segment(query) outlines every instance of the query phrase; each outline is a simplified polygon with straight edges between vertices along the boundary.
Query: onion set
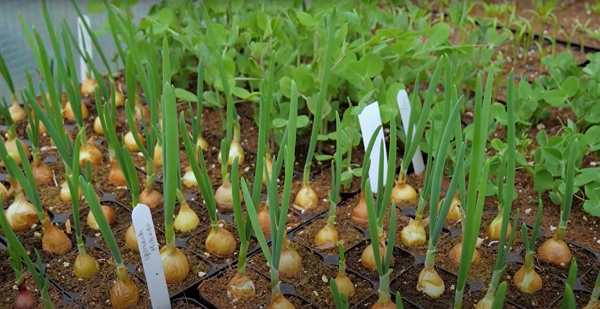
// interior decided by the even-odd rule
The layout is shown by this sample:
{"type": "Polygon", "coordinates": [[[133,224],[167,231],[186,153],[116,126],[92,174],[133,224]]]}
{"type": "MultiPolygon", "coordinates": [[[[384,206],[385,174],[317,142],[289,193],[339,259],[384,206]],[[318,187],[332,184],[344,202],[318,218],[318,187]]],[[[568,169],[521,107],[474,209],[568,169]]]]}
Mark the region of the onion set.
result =
{"type": "Polygon", "coordinates": [[[600,303],[599,299],[600,295],[600,272],[599,272],[596,278],[596,279],[589,302],[588,303],[583,309],[599,309],[600,307],[600,303]]]}

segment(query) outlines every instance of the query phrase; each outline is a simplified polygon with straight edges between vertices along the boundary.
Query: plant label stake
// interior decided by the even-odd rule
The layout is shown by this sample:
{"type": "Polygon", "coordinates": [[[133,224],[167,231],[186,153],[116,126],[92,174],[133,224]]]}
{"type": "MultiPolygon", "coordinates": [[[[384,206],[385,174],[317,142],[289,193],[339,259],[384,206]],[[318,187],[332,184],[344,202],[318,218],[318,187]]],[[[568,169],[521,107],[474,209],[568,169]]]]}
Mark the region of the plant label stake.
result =
{"type": "Polygon", "coordinates": [[[153,309],[171,309],[169,294],[160,256],[160,246],[157,239],[154,226],[151,215],[150,209],[144,204],[137,204],[132,213],[132,219],[139,247],[141,260],[142,260],[145,276],[153,309]]]}
{"type": "MultiPolygon", "coordinates": [[[[363,142],[366,152],[370,141],[377,128],[382,124],[378,102],[375,102],[366,106],[358,116],[362,134],[363,142]]],[[[369,175],[371,187],[373,192],[377,192],[379,175],[379,164],[381,144],[383,143],[384,155],[383,170],[387,170],[387,152],[384,140],[383,130],[379,130],[378,134],[374,143],[370,157],[371,164],[369,170],[369,175]]],[[[384,176],[383,181],[383,185],[385,185],[386,180],[384,176]]]]}
{"type": "MultiPolygon", "coordinates": [[[[407,135],[409,131],[410,116],[411,114],[411,108],[408,95],[406,91],[403,89],[398,92],[397,98],[397,102],[399,109],[403,127],[407,135]]],[[[418,146],[414,156],[412,159],[412,163],[415,175],[418,175],[424,172],[425,168],[425,163],[424,165],[422,154],[418,146]]],[[[417,127],[413,125],[413,139],[417,127]]]]}
{"type": "MultiPolygon", "coordinates": [[[[89,34],[86,30],[85,26],[80,17],[77,20],[77,29],[78,41],[79,49],[83,51],[88,53],[91,61],[93,59],[92,44],[91,39],[89,34]]],[[[80,82],[83,82],[85,80],[88,69],[86,61],[84,57],[80,54],[80,82]]],[[[90,25],[90,20],[87,15],[83,15],[87,24],[90,25]]]]}

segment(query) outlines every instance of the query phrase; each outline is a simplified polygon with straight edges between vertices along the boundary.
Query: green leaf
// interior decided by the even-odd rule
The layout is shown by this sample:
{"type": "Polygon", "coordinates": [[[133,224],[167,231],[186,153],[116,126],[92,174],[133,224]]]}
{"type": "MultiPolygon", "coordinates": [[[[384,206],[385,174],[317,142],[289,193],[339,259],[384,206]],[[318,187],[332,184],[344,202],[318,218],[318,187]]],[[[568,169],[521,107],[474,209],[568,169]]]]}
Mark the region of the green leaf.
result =
{"type": "Polygon", "coordinates": [[[552,175],[548,170],[544,169],[535,172],[534,179],[534,186],[535,190],[540,192],[543,191],[549,190],[553,188],[553,183],[554,179],[552,175]]]}
{"type": "Polygon", "coordinates": [[[292,75],[292,79],[296,82],[298,89],[299,92],[305,92],[311,88],[314,84],[314,81],[311,73],[309,69],[305,66],[298,66],[294,71],[292,75]]]}
{"type": "Polygon", "coordinates": [[[443,23],[438,23],[431,28],[431,32],[428,41],[427,39],[427,44],[429,48],[433,47],[437,47],[447,41],[450,35],[450,27],[448,24],[441,22],[443,23]]]}
{"type": "Polygon", "coordinates": [[[326,161],[331,160],[335,157],[331,155],[324,155],[320,154],[322,155],[316,155],[315,158],[317,161],[326,161]]]}
{"type": "Polygon", "coordinates": [[[281,92],[285,97],[290,98],[291,94],[291,83],[292,79],[286,75],[279,80],[279,87],[281,91],[281,92]]]}
{"type": "Polygon", "coordinates": [[[372,78],[378,75],[382,72],[383,68],[383,61],[380,55],[376,54],[368,54],[361,58],[358,62],[359,66],[364,69],[363,74],[365,76],[368,78],[372,78]]]}
{"type": "Polygon", "coordinates": [[[563,91],[561,90],[556,89],[552,89],[552,90],[547,91],[543,97],[546,102],[552,106],[557,107],[561,107],[565,106],[565,102],[566,98],[563,91]]]}
{"type": "Polygon", "coordinates": [[[315,23],[315,21],[313,17],[309,14],[305,12],[297,12],[296,16],[297,16],[299,22],[304,26],[309,28],[313,26],[315,23]]]}
{"type": "Polygon", "coordinates": [[[591,215],[592,216],[596,217],[600,217],[600,200],[586,200],[583,205],[584,211],[591,215]]]}
{"type": "Polygon", "coordinates": [[[585,185],[584,189],[586,197],[590,200],[600,201],[600,181],[595,181],[585,185]]]}
{"type": "Polygon", "coordinates": [[[575,95],[578,91],[580,87],[580,85],[579,78],[574,76],[568,76],[563,82],[561,86],[563,92],[566,97],[571,97],[575,95]]]}
{"type": "Polygon", "coordinates": [[[203,96],[208,106],[215,107],[223,107],[223,103],[219,101],[217,92],[212,91],[204,91],[203,96]]]}
{"type": "Polygon", "coordinates": [[[600,125],[596,125],[589,128],[588,129],[585,133],[585,137],[589,146],[591,147],[590,151],[594,151],[600,149],[600,125]]]}
{"type": "Polygon", "coordinates": [[[507,113],[506,109],[504,105],[496,102],[491,105],[490,113],[500,124],[505,125],[507,124],[507,113]]]}
{"type": "Polygon", "coordinates": [[[231,88],[231,93],[235,96],[242,99],[246,99],[250,97],[251,95],[251,93],[247,90],[243,88],[239,87],[235,87],[231,88]]]}
{"type": "Polygon", "coordinates": [[[177,99],[189,102],[192,102],[197,103],[197,96],[191,92],[181,88],[175,88],[175,95],[177,99]]]}
{"type": "Polygon", "coordinates": [[[548,143],[548,138],[546,132],[543,130],[542,130],[538,132],[536,136],[536,140],[540,146],[546,146],[548,143]]]}
{"type": "Polygon", "coordinates": [[[599,180],[600,182],[600,168],[585,168],[580,171],[580,174],[576,176],[574,181],[575,185],[575,186],[579,187],[587,184],[593,181],[599,180]]]}

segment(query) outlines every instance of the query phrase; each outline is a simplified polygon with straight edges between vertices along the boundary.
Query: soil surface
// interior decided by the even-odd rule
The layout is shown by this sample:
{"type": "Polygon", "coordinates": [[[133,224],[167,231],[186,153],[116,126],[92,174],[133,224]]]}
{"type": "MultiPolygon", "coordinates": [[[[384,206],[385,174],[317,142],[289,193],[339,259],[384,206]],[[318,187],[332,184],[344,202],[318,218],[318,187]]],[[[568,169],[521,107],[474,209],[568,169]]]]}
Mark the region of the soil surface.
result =
{"type": "MultiPolygon", "coordinates": [[[[312,222],[307,226],[298,230],[294,234],[294,239],[298,242],[324,255],[337,255],[339,252],[339,248],[335,245],[329,248],[315,248],[315,237],[320,230],[327,224],[328,217],[323,217],[312,222]]],[[[336,222],[334,226],[338,233],[338,241],[342,242],[344,248],[350,248],[365,239],[364,234],[355,227],[351,225],[348,221],[341,221],[340,223],[336,222]]]]}
{"type": "Polygon", "coordinates": [[[247,268],[246,273],[255,285],[255,296],[248,299],[243,299],[231,300],[227,295],[227,291],[226,287],[230,280],[234,277],[238,270],[234,268],[228,268],[223,272],[202,282],[198,287],[198,289],[203,297],[208,300],[218,308],[229,308],[233,306],[239,309],[253,309],[264,303],[269,299],[271,294],[270,287],[270,281],[265,277],[259,274],[255,271],[253,269],[247,268]]]}

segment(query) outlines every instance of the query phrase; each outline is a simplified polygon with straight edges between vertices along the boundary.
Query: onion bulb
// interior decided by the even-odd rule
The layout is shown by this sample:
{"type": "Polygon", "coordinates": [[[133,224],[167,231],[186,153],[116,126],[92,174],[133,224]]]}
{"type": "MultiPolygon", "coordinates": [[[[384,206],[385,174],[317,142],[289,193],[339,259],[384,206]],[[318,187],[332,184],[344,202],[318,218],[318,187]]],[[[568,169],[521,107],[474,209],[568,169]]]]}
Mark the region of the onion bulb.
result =
{"type": "MultiPolygon", "coordinates": [[[[227,179],[225,179],[222,184],[215,192],[215,198],[216,206],[218,207],[219,211],[223,213],[227,213],[233,211],[233,206],[232,187],[231,182],[227,179]]],[[[242,194],[241,189],[239,194],[240,198],[240,203],[242,200],[242,194]]]]}
{"type": "Polygon", "coordinates": [[[71,240],[67,236],[64,232],[52,224],[47,216],[46,215],[43,225],[42,247],[44,251],[51,253],[55,255],[63,255],[67,253],[71,250],[72,246],[71,240]]]}
{"type": "MultiPolygon", "coordinates": [[[[446,221],[457,221],[461,219],[462,217],[461,202],[458,195],[455,195],[452,200],[451,203],[449,211],[447,216],[446,221]]],[[[438,203],[438,214],[440,210],[443,203],[445,199],[441,199],[438,203]]]]}
{"type": "Polygon", "coordinates": [[[91,256],[83,252],[82,254],[78,254],[74,264],[74,272],[77,278],[84,279],[88,279],[95,275],[99,270],[99,265],[97,261],[91,256]]]}
{"type": "Polygon", "coordinates": [[[27,288],[24,281],[19,284],[17,295],[14,301],[13,306],[14,309],[33,309],[37,308],[37,300],[27,288]]]}
{"type": "MultiPolygon", "coordinates": [[[[235,158],[238,157],[238,164],[241,165],[243,164],[245,157],[244,151],[239,141],[235,140],[235,138],[234,138],[231,143],[229,151],[228,161],[228,165],[230,166],[232,165],[235,158]]],[[[221,150],[218,155],[218,162],[222,164],[221,152],[221,150]]]]}
{"type": "Polygon", "coordinates": [[[337,275],[334,280],[335,281],[337,286],[340,293],[346,295],[348,298],[353,296],[355,293],[355,289],[354,285],[351,281],[347,276],[345,272],[340,269],[337,275]]]}
{"type": "Polygon", "coordinates": [[[228,282],[227,287],[227,294],[228,298],[233,299],[244,299],[253,297],[255,294],[255,286],[252,280],[246,274],[236,273],[236,275],[228,282]]]}
{"type": "MultiPolygon", "coordinates": [[[[16,137],[10,137],[4,142],[8,155],[14,160],[16,164],[20,166],[22,164],[22,160],[19,151],[17,147],[17,143],[20,143],[25,154],[27,159],[29,159],[30,155],[30,149],[25,143],[15,136],[16,137]]],[[[0,162],[0,166],[5,166],[3,161],[1,159],[0,162]]]]}
{"type": "Polygon", "coordinates": [[[127,230],[125,236],[125,238],[126,246],[132,250],[139,252],[139,248],[133,224],[131,224],[127,230]]]}
{"type": "MultiPolygon", "coordinates": [[[[452,247],[448,255],[449,255],[450,259],[454,261],[455,263],[460,264],[462,252],[463,244],[462,236],[461,240],[456,244],[452,247]]],[[[480,254],[478,250],[483,242],[484,239],[478,237],[477,240],[471,261],[471,264],[475,264],[479,263],[480,259],[480,254]]]]}
{"type": "Polygon", "coordinates": [[[115,89],[115,106],[118,107],[124,106],[125,100],[124,94],[119,89],[115,89]]]}
{"type": "Polygon", "coordinates": [[[585,307],[581,308],[584,309],[600,309],[600,301],[598,299],[594,299],[592,298],[585,307]]]}
{"type": "Polygon", "coordinates": [[[96,117],[94,121],[93,128],[95,133],[102,136],[104,135],[104,133],[100,117],[96,117]]]}
{"type": "Polygon", "coordinates": [[[271,178],[273,177],[272,168],[272,159],[269,153],[267,153],[266,155],[265,162],[266,170],[267,171],[263,170],[263,177],[262,181],[263,185],[266,185],[267,176],[267,172],[270,179],[271,178]]]}
{"type": "Polygon", "coordinates": [[[7,200],[9,195],[9,191],[6,187],[1,181],[0,184],[0,194],[2,195],[1,199],[2,203],[5,203],[7,200]]]}
{"type": "MultiPolygon", "coordinates": [[[[366,268],[372,270],[377,270],[377,263],[374,256],[372,244],[369,244],[363,251],[361,257],[361,264],[366,268]]],[[[385,235],[380,235],[379,240],[380,238],[379,244],[380,260],[380,264],[384,260],[385,256],[385,252],[387,252],[387,246],[385,242],[385,235]]]]}
{"type": "Polygon", "coordinates": [[[32,162],[31,165],[32,172],[36,185],[40,186],[51,183],[53,180],[53,175],[54,177],[53,170],[48,165],[39,160],[32,162]]]}
{"type": "Polygon", "coordinates": [[[116,158],[113,157],[110,162],[111,169],[108,176],[108,180],[112,185],[119,186],[126,186],[127,182],[123,172],[121,168],[116,159],[116,158]]]}
{"type": "Polygon", "coordinates": [[[427,237],[425,229],[429,223],[429,219],[423,220],[419,218],[417,219],[412,219],[411,217],[407,226],[403,227],[400,233],[400,239],[403,245],[408,248],[416,246],[424,245],[427,241],[427,237]]]}
{"type": "Polygon", "coordinates": [[[156,146],[155,144],[153,159],[153,165],[156,167],[162,166],[163,164],[163,159],[162,146],[161,144],[157,142],[156,146]]]}
{"type": "Polygon", "coordinates": [[[486,294],[483,299],[482,299],[476,304],[475,309],[491,309],[493,308],[493,304],[495,300],[495,294],[488,290],[488,291],[486,294]]]}
{"type": "MultiPolygon", "coordinates": [[[[61,186],[60,194],[59,195],[60,199],[64,202],[71,202],[71,195],[69,186],[67,182],[65,181],[64,181],[61,186]]],[[[82,193],[81,187],[78,186],[79,191],[78,198],[81,199],[82,193]]]]}
{"type": "MultiPolygon", "coordinates": [[[[499,240],[501,236],[502,224],[502,222],[503,218],[501,213],[499,213],[493,220],[488,227],[487,232],[487,236],[492,240],[499,240]]],[[[510,221],[509,221],[506,233],[506,240],[510,237],[512,229],[512,225],[510,221]]]]}
{"type": "Polygon", "coordinates": [[[394,186],[392,190],[391,197],[392,201],[397,205],[404,205],[408,203],[416,203],[418,199],[418,194],[416,190],[410,185],[405,182],[402,176],[402,179],[396,181],[394,186]]]}
{"type": "Polygon", "coordinates": [[[535,270],[533,266],[528,269],[525,264],[514,274],[513,279],[513,284],[518,287],[521,292],[529,294],[532,294],[538,291],[542,288],[542,280],[540,276],[535,270]]]}
{"type": "Polygon", "coordinates": [[[293,247],[289,239],[285,238],[282,248],[279,263],[279,271],[282,278],[286,278],[293,277],[303,271],[302,263],[302,259],[295,249],[293,247]]]}
{"type": "Polygon", "coordinates": [[[23,107],[15,100],[13,100],[11,106],[9,107],[9,111],[11,118],[13,122],[18,122],[26,118],[28,116],[27,115],[23,107]]]}
{"type": "Polygon", "coordinates": [[[236,247],[236,241],[233,235],[226,229],[218,225],[211,227],[205,243],[206,251],[213,255],[221,257],[225,257],[231,255],[235,251],[236,247]]]}
{"type": "Polygon", "coordinates": [[[370,308],[373,309],[395,309],[397,308],[395,303],[393,302],[388,298],[388,300],[385,304],[379,301],[378,301],[370,308]]]}
{"type": "Polygon", "coordinates": [[[88,161],[93,166],[98,165],[102,163],[103,157],[102,152],[95,146],[94,142],[95,138],[90,136],[86,144],[82,145],[80,151],[79,162],[81,166],[85,166],[88,161]]]}
{"type": "MultiPolygon", "coordinates": [[[[128,131],[124,137],[124,143],[127,149],[131,152],[135,152],[139,151],[139,148],[136,142],[132,131],[128,131]]],[[[142,144],[146,141],[145,140],[142,134],[138,132],[136,132],[142,144]]]]}
{"type": "Polygon", "coordinates": [[[208,142],[202,136],[198,136],[196,144],[196,148],[197,150],[199,149],[203,151],[207,150],[209,146],[208,142]]]}
{"type": "Polygon", "coordinates": [[[186,233],[184,232],[189,232],[195,229],[199,225],[200,221],[198,215],[194,212],[186,201],[181,204],[179,212],[176,216],[174,220],[174,227],[176,231],[186,233]]]}
{"type": "Polygon", "coordinates": [[[80,89],[81,94],[85,97],[94,95],[96,87],[98,86],[98,82],[95,80],[89,77],[89,75],[88,75],[81,84],[80,89]]]}
{"type": "Polygon", "coordinates": [[[569,246],[558,236],[558,229],[552,238],[546,240],[538,249],[538,254],[541,259],[549,263],[564,266],[569,265],[572,255],[569,246]]]}
{"type": "Polygon", "coordinates": [[[160,251],[160,256],[165,277],[167,283],[172,284],[182,282],[188,276],[189,272],[189,262],[187,257],[180,249],[173,246],[169,249],[169,245],[165,245],[160,251]]]}
{"type": "Polygon", "coordinates": [[[302,187],[297,194],[293,204],[295,208],[303,212],[312,209],[316,207],[318,203],[318,197],[316,193],[309,183],[303,183],[302,187]]]}
{"type": "Polygon", "coordinates": [[[259,224],[264,235],[268,238],[272,235],[269,234],[271,233],[270,228],[270,212],[268,203],[265,203],[264,207],[260,211],[257,216],[258,218],[259,224]]]}
{"type": "Polygon", "coordinates": [[[334,225],[328,223],[323,227],[321,228],[315,236],[315,247],[322,250],[331,248],[338,245],[338,232],[334,225]]]}
{"type": "MultiPolygon", "coordinates": [[[[62,113],[66,120],[71,121],[76,121],[76,118],[74,112],[72,108],[71,102],[67,102],[64,106],[62,113]]],[[[81,113],[82,119],[87,119],[89,116],[89,112],[87,106],[83,103],[81,103],[81,113]]]]}
{"type": "Polygon", "coordinates": [[[158,191],[151,188],[146,187],[141,193],[139,197],[140,203],[144,204],[150,208],[150,209],[154,209],[159,205],[163,203],[163,195],[159,192],[158,191]]]}
{"type": "Polygon", "coordinates": [[[284,293],[279,293],[273,296],[272,296],[268,306],[267,309],[295,309],[294,305],[288,300],[287,300],[283,294],[284,293]]]}
{"type": "Polygon", "coordinates": [[[182,178],[182,182],[185,186],[189,188],[195,186],[199,185],[198,184],[192,169],[190,165],[185,168],[185,172],[182,178]]]}
{"type": "Polygon", "coordinates": [[[368,224],[368,218],[366,200],[365,201],[366,195],[365,190],[361,190],[360,198],[358,203],[353,209],[351,215],[351,221],[358,225],[359,226],[365,228],[368,224]]]}
{"type": "Polygon", "coordinates": [[[110,297],[112,308],[116,309],[120,309],[129,308],[134,306],[138,303],[139,297],[139,293],[138,289],[131,281],[128,276],[123,280],[118,280],[112,287],[110,291],[110,297]]]}
{"type": "Polygon", "coordinates": [[[15,198],[13,202],[5,211],[5,215],[10,226],[16,232],[20,232],[25,231],[31,229],[33,225],[37,223],[39,219],[36,212],[34,206],[30,202],[26,200],[24,192],[22,190],[17,192],[15,198]]]}
{"type": "Polygon", "coordinates": [[[437,272],[433,267],[425,267],[420,273],[418,277],[417,290],[422,292],[428,295],[433,298],[437,298],[443,294],[445,290],[445,285],[442,279],[437,272]]]}
{"type": "MultiPolygon", "coordinates": [[[[101,209],[108,224],[110,225],[114,222],[116,217],[115,212],[112,207],[104,205],[101,205],[101,209]]],[[[95,230],[100,230],[100,229],[92,211],[89,211],[87,217],[87,223],[89,227],[95,230]]]]}

